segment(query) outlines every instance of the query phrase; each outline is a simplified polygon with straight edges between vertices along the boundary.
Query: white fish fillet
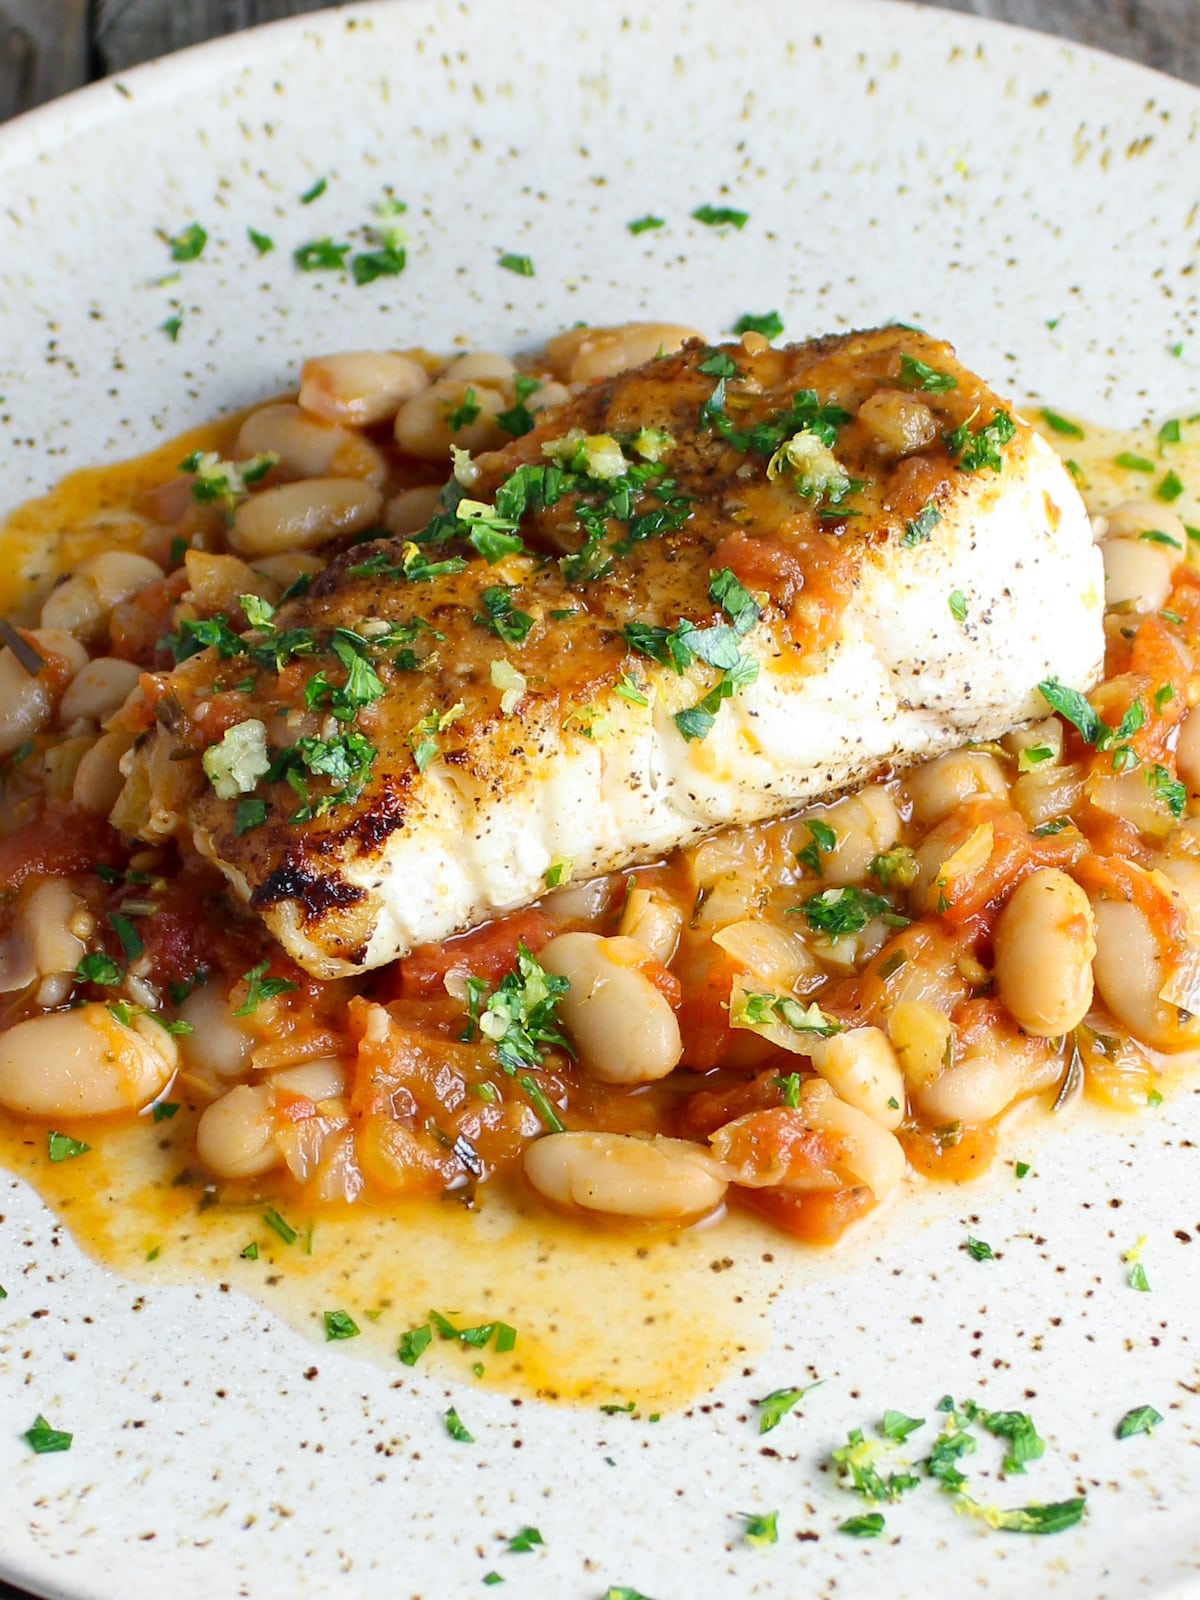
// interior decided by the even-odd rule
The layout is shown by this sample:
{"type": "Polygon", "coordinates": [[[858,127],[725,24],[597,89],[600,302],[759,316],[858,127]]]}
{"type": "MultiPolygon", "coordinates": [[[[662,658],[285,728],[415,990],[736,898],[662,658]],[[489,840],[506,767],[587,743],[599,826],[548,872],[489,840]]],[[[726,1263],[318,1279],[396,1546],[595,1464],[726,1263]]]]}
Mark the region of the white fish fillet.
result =
{"type": "MultiPolygon", "coordinates": [[[[825,523],[786,479],[767,485],[765,452],[734,448],[728,476],[714,476],[716,442],[702,426],[707,544],[666,534],[637,546],[638,581],[611,603],[595,601],[604,577],[581,589],[606,613],[592,643],[612,658],[576,686],[570,634],[562,633],[561,672],[531,669],[555,660],[552,596],[564,587],[556,565],[520,557],[433,583],[445,617],[464,617],[480,586],[505,576],[536,625],[525,646],[506,646],[481,627],[469,639],[445,625],[433,704],[445,713],[465,698],[466,709],[434,739],[443,749],[420,773],[412,765],[410,672],[360,718],[378,753],[363,795],[308,823],[288,822],[270,784],[268,823],[237,836],[230,828],[234,805],[205,788],[190,800],[182,827],[264,917],[289,954],[315,975],[361,972],[539,897],[553,864],[568,861],[577,879],[649,860],[722,825],[763,819],[976,739],[989,739],[1046,710],[1035,685],[1049,677],[1085,690],[1100,676],[1104,579],[1086,510],[1053,450],[1022,422],[1001,450],[1002,470],[956,468],[945,436],[959,420],[978,428],[1001,404],[939,344],[894,328],[800,348],[798,369],[758,368],[723,391],[732,418],[740,384],[754,396],[803,382],[846,410],[893,379],[901,353],[959,377],[954,392],[910,395],[946,424],[924,455],[942,462],[936,521],[917,531],[899,493],[918,470],[890,458],[863,490],[866,513],[837,526],[837,503],[825,523]],[[812,585],[785,599],[757,590],[763,614],[739,641],[760,672],[719,706],[704,738],[684,739],[672,718],[711,689],[718,672],[699,662],[682,674],[612,639],[614,615],[672,627],[686,614],[701,627],[724,621],[713,605],[678,605],[680,574],[690,561],[701,584],[759,531],[737,498],[750,465],[761,505],[797,501],[772,534],[846,562],[844,608],[817,642],[802,607],[812,585]],[[480,682],[480,649],[523,673],[527,690],[507,717],[499,708],[500,689],[480,682]],[[618,668],[646,702],[616,692],[618,668]],[[453,651],[462,640],[466,663],[456,678],[453,651]],[[660,578],[663,603],[646,608],[660,578]]],[[[628,436],[633,419],[674,425],[715,387],[694,349],[617,380],[575,405],[582,427],[628,436]],[[664,413],[664,386],[675,382],[685,398],[664,413]]],[[[345,563],[287,618],[315,629],[411,614],[416,585],[369,593],[345,563]]],[[[576,419],[571,413],[482,464],[493,487],[576,419]]],[[[188,660],[173,674],[172,693],[189,712],[214,669],[188,660]]],[[[858,420],[841,429],[833,451],[870,467],[874,449],[858,420]]],[[[543,543],[565,545],[561,521],[542,530],[543,543]]],[[[165,749],[180,739],[179,729],[154,736],[165,749]]]]}

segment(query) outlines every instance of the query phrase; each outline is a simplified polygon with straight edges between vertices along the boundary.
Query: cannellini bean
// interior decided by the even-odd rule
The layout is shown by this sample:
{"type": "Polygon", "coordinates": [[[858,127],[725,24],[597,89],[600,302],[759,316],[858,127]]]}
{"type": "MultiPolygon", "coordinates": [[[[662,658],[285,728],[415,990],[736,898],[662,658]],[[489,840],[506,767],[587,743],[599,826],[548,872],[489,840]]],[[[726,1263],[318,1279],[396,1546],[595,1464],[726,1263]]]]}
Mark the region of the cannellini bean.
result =
{"type": "Polygon", "coordinates": [[[114,730],[101,735],[81,757],[75,771],[72,787],[72,801],[82,809],[97,815],[107,815],[115,806],[124,786],[120,763],[135,741],[135,733],[124,730],[114,730]]]}
{"type": "Polygon", "coordinates": [[[147,557],[131,551],[106,551],[85,561],[79,567],[79,574],[90,579],[95,585],[102,607],[108,612],[117,604],[131,599],[150,584],[161,580],[164,575],[162,568],[147,557]]]}
{"type": "Polygon", "coordinates": [[[256,568],[232,555],[189,549],[184,557],[189,588],[184,598],[205,614],[236,613],[240,596],[250,592],[273,603],[279,598],[280,586],[256,568]]]}
{"type": "Polygon", "coordinates": [[[1090,1009],[1093,994],[1092,959],[1096,952],[1095,921],[1086,893],[1059,869],[1047,868],[1033,872],[1016,886],[1001,912],[995,928],[995,979],[1000,1000],[1025,1032],[1043,1038],[1059,1037],[1079,1024],[1090,1009]]]}
{"type": "Polygon", "coordinates": [[[368,426],[394,416],[400,405],[426,387],[429,380],[425,369],[412,359],[390,351],[354,351],[308,359],[302,366],[299,403],[304,410],[332,422],[368,426]]]}
{"type": "Polygon", "coordinates": [[[1101,545],[1105,576],[1105,603],[1108,608],[1123,604],[1139,612],[1157,611],[1163,607],[1170,593],[1174,562],[1170,553],[1154,543],[1138,539],[1108,538],[1101,545]]]}
{"type": "Polygon", "coordinates": [[[553,380],[546,380],[526,398],[524,403],[527,409],[535,415],[541,411],[563,403],[570,398],[570,392],[565,385],[553,380]]]}
{"type": "MultiPolygon", "coordinates": [[[[971,1125],[990,1122],[1030,1088],[1044,1085],[1027,1085],[1024,1060],[1001,1047],[995,1051],[970,1051],[915,1093],[915,1100],[922,1114],[936,1124],[944,1125],[959,1121],[971,1125]]],[[[1061,1065],[1055,1062],[1054,1071],[1061,1071],[1061,1065]]]]}
{"type": "Polygon", "coordinates": [[[288,478],[339,477],[363,479],[379,486],[386,476],[386,461],[376,446],[360,434],[313,416],[296,404],[278,402],[253,412],[244,422],[237,438],[236,453],[240,460],[268,453],[278,455],[277,472],[288,478]]]}
{"type": "Polygon", "coordinates": [[[165,1089],[177,1065],[174,1038],[148,1017],[138,1017],[128,1026],[117,1020],[102,1002],[92,1002],[72,1010],[45,1014],[27,1020],[0,1035],[0,1104],[15,1113],[39,1117],[97,1116],[144,1107],[165,1089]]]}
{"type": "Polygon", "coordinates": [[[1175,755],[1178,774],[1193,795],[1200,793],[1200,711],[1191,710],[1180,725],[1175,755]]]}
{"type": "Polygon", "coordinates": [[[944,1012],[923,1001],[902,1001],[890,1012],[887,1022],[888,1035],[896,1053],[907,1086],[914,1091],[923,1088],[944,1070],[953,1053],[952,1026],[944,1012]]]}
{"type": "Polygon", "coordinates": [[[906,1097],[905,1079],[887,1035],[877,1028],[869,1026],[849,1030],[826,1039],[815,1039],[809,1049],[813,1067],[843,1101],[863,1112],[884,1128],[895,1129],[903,1122],[906,1097]]]}
{"type": "MultiPolygon", "coordinates": [[[[1176,960],[1181,953],[1156,931],[1142,908],[1131,901],[1096,898],[1092,902],[1095,919],[1096,954],[1092,965],[1097,990],[1114,1017],[1137,1038],[1151,1046],[1167,1051],[1196,1048],[1200,1041],[1200,1004],[1181,1009],[1181,999],[1171,1003],[1161,997],[1176,974],[1176,960]]],[[[1195,989],[1196,951],[1183,952],[1185,966],[1192,969],[1190,988],[1195,989]]]]}
{"type": "Polygon", "coordinates": [[[383,518],[384,528],[395,537],[403,537],[417,533],[427,525],[439,508],[440,487],[431,485],[411,488],[401,491],[386,504],[383,518]]]}
{"type": "Polygon", "coordinates": [[[303,1096],[317,1103],[339,1097],[344,1093],[346,1085],[346,1072],[340,1062],[333,1058],[322,1058],[274,1070],[270,1076],[270,1082],[276,1089],[303,1096]]]}
{"type": "MultiPolygon", "coordinates": [[[[882,786],[872,785],[831,805],[813,809],[809,816],[833,829],[837,844],[829,853],[820,855],[821,875],[824,882],[831,886],[859,884],[866,878],[869,865],[876,856],[889,850],[899,839],[901,823],[892,795],[882,786]]],[[[811,832],[798,842],[802,849],[811,839],[811,832]]]]}
{"type": "Polygon", "coordinates": [[[491,419],[505,407],[505,401],[498,391],[483,384],[443,378],[404,404],[396,414],[394,433],[397,445],[409,455],[421,460],[440,462],[447,460],[451,443],[475,453],[496,448],[508,437],[491,419]],[[468,389],[471,393],[471,403],[480,409],[473,420],[452,431],[448,422],[454,411],[468,403],[468,389]]]}
{"type": "Polygon", "coordinates": [[[989,754],[958,749],[917,768],[907,775],[906,784],[912,802],[915,821],[923,827],[934,826],[965,801],[978,798],[1006,799],[1007,789],[1004,774],[998,762],[989,754]]]}
{"type": "Polygon", "coordinates": [[[261,1175],[280,1163],[281,1156],[275,1141],[273,1089],[267,1084],[249,1085],[242,1084],[232,1089],[205,1109],[196,1128],[196,1150],[201,1163],[218,1177],[236,1179],[261,1175]]]}
{"type": "Polygon", "coordinates": [[[907,1162],[897,1137],[861,1110],[842,1101],[821,1077],[803,1082],[797,1108],[779,1107],[742,1116],[718,1129],[710,1138],[711,1149],[732,1182],[743,1187],[819,1191],[864,1185],[880,1200],[901,1180],[907,1162]]]}
{"type": "Polygon", "coordinates": [[[82,928],[87,934],[95,922],[82,899],[65,879],[48,878],[41,881],[23,903],[19,920],[23,942],[30,952],[38,975],[47,976],[72,972],[86,951],[85,939],[75,929],[82,928]]]}
{"type": "Polygon", "coordinates": [[[63,629],[86,641],[98,638],[113,608],[133,597],[150,584],[164,578],[163,570],[147,557],[130,551],[110,550],[85,560],[76,572],[51,591],[42,605],[41,624],[44,628],[63,629]]]}
{"type": "Polygon", "coordinates": [[[378,522],[383,502],[379,491],[363,481],[345,478],[314,478],[256,492],[237,505],[229,532],[229,542],[239,554],[255,557],[318,547],[334,538],[366,529],[378,522]]]}
{"type": "Polygon", "coordinates": [[[545,970],[567,978],[571,986],[559,1002],[559,1013],[589,1073],[605,1082],[629,1084],[653,1081],[668,1075],[682,1055],[682,1039],[672,1006],[642,971],[647,951],[633,939],[575,932],[558,935],[541,950],[539,959],[545,970]]]}
{"type": "Polygon", "coordinates": [[[585,383],[638,366],[660,355],[674,353],[689,339],[702,337],[697,330],[681,325],[650,322],[633,322],[610,328],[571,328],[549,340],[546,346],[547,360],[556,377],[569,384],[585,383]]]}
{"type": "Polygon", "coordinates": [[[114,657],[100,657],[91,661],[75,677],[64,693],[59,708],[59,719],[64,728],[79,720],[103,723],[120,708],[137,685],[140,677],[140,668],[133,663],[114,657]]]}
{"type": "Polygon", "coordinates": [[[1083,766],[1075,763],[1059,767],[1047,763],[1017,777],[1012,788],[1013,804],[1031,828],[1071,813],[1083,797],[1087,774],[1083,766]]]}
{"type": "Polygon", "coordinates": [[[179,1017],[191,1025],[192,1032],[180,1036],[180,1051],[186,1067],[194,1073],[230,1078],[240,1073],[247,1064],[256,1039],[232,1013],[226,996],[218,985],[205,985],[194,989],[179,1008],[179,1017]]]}
{"type": "Polygon", "coordinates": [[[666,964],[670,962],[677,948],[684,921],[683,911],[677,906],[647,889],[633,888],[627,896],[618,932],[623,937],[633,939],[658,960],[666,964]]]}
{"type": "Polygon", "coordinates": [[[31,675],[6,646],[0,650],[0,755],[9,755],[50,721],[53,709],[52,691],[44,673],[31,675]]]}
{"type": "Polygon", "coordinates": [[[325,563],[321,558],[310,552],[302,550],[294,550],[279,554],[260,557],[255,560],[254,570],[263,575],[279,588],[280,592],[286,590],[302,576],[312,578],[323,570],[325,563]]]}
{"type": "Polygon", "coordinates": [[[442,376],[463,382],[486,382],[494,386],[511,381],[516,371],[514,364],[511,360],[497,353],[479,351],[466,353],[449,361],[442,376]]]}
{"type": "Polygon", "coordinates": [[[676,1220],[701,1216],[713,1210],[721,1201],[728,1186],[719,1166],[701,1147],[689,1141],[667,1138],[642,1139],[631,1135],[591,1132],[566,1132],[537,1139],[526,1148],[523,1172],[532,1186],[543,1198],[565,1208],[650,1220],[676,1220]]]}
{"type": "Polygon", "coordinates": [[[1176,540],[1181,551],[1187,548],[1187,533],[1182,519],[1161,501],[1135,498],[1126,501],[1106,512],[1097,520],[1101,526],[1100,536],[1105,539],[1137,539],[1144,532],[1157,530],[1176,540]]]}

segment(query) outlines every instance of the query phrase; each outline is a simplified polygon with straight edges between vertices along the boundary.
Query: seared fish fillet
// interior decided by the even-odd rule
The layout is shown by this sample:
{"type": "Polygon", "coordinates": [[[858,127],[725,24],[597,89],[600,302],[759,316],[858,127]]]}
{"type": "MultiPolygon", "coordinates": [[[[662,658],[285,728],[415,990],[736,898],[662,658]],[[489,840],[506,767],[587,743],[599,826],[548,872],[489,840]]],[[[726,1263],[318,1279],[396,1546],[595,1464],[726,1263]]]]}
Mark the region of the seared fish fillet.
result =
{"type": "Polygon", "coordinates": [[[175,810],[178,830],[217,865],[299,963],[319,977],[361,972],[540,896],[558,871],[584,877],[652,859],[719,826],[773,816],[896,767],[1005,730],[1046,710],[1034,687],[1049,676],[1084,690],[1100,675],[1103,575],[1082,501],[1054,453],[939,341],[895,327],[760,352],[694,345],[592,386],[501,452],[459,464],[441,515],[412,544],[387,539],[346,550],[296,599],[259,627],[189,658],[158,682],[167,715],[139,747],[115,821],[175,810]]]}

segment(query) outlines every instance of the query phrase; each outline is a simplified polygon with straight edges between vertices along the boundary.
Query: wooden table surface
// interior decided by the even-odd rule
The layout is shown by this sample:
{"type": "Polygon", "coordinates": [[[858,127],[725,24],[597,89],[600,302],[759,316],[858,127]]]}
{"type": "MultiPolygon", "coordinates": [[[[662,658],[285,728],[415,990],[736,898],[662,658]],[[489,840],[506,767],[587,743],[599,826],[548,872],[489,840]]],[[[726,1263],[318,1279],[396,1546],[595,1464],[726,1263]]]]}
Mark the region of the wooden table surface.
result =
{"type": "MultiPolygon", "coordinates": [[[[87,82],[183,46],[258,23],[321,9],[325,0],[0,0],[0,121],[87,82]]],[[[1124,55],[1200,85],[1200,0],[930,0],[945,8],[1006,20],[1060,35],[1124,55]]]]}
{"type": "MultiPolygon", "coordinates": [[[[0,121],[79,86],[161,54],[237,29],[323,8],[323,0],[0,0],[0,121]]],[[[1102,48],[1200,85],[1200,0],[1000,0],[929,0],[942,7],[1029,26],[1102,48]]],[[[19,1593],[0,1581],[0,1600],[23,1600],[19,1593]]]]}

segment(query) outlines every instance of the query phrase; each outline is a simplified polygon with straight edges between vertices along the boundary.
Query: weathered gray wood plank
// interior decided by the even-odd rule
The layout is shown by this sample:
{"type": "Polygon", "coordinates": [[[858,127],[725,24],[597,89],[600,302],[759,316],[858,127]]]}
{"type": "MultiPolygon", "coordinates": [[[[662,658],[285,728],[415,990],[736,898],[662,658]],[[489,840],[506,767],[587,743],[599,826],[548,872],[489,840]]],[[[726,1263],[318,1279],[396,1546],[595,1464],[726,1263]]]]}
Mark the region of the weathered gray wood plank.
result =
{"type": "Polygon", "coordinates": [[[89,72],[88,0],[0,0],[0,121],[87,82],[89,72]]]}
{"type": "Polygon", "coordinates": [[[330,0],[99,0],[95,8],[94,45],[101,73],[114,73],[169,51],[251,26],[322,9],[330,0]]]}
{"type": "Polygon", "coordinates": [[[1137,61],[1200,85],[1200,4],[1195,0],[925,0],[931,5],[1004,21],[1063,36],[1137,61]]]}
{"type": "MultiPolygon", "coordinates": [[[[196,42],[257,24],[320,9],[328,0],[90,0],[0,0],[0,121],[82,83],[196,42]]],[[[935,6],[1017,23],[1100,47],[1200,84],[1200,3],[1196,0],[926,0],[935,6]]]]}

